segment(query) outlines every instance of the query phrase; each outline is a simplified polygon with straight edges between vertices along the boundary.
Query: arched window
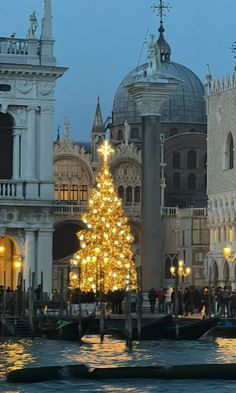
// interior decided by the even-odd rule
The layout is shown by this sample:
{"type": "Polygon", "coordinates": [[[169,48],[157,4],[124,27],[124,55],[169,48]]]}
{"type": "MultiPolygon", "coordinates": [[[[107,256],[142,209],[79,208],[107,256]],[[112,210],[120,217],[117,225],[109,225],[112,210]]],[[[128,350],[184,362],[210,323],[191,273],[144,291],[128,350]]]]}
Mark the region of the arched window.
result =
{"type": "Polygon", "coordinates": [[[169,135],[170,137],[174,136],[178,134],[178,129],[174,127],[175,128],[170,129],[169,135]]]}
{"type": "Polygon", "coordinates": [[[187,156],[187,168],[190,169],[195,169],[196,167],[197,162],[197,158],[196,151],[194,150],[189,150],[187,156]]]}
{"type": "Polygon", "coordinates": [[[122,199],[123,203],[124,201],[124,190],[123,186],[120,186],[118,189],[118,197],[122,199]]]}
{"type": "Polygon", "coordinates": [[[196,188],[196,175],[192,173],[193,174],[189,174],[188,179],[188,189],[193,190],[197,189],[196,188]]]}
{"type": "Polygon", "coordinates": [[[180,169],[181,154],[178,152],[177,152],[173,154],[173,169],[180,169]]]}
{"type": "Polygon", "coordinates": [[[232,132],[229,132],[226,139],[225,148],[225,168],[223,169],[232,169],[234,166],[234,144],[233,137],[231,133],[232,132]]]}
{"type": "Polygon", "coordinates": [[[132,203],[132,187],[130,186],[129,185],[126,189],[126,203],[132,203]]]}
{"type": "Polygon", "coordinates": [[[174,172],[173,175],[173,187],[179,189],[180,187],[180,182],[181,176],[179,172],[174,172]]]}
{"type": "Polygon", "coordinates": [[[140,186],[136,186],[134,192],[134,202],[139,203],[140,201],[140,186]]]}
{"type": "Polygon", "coordinates": [[[117,136],[117,140],[122,140],[123,138],[123,131],[120,129],[118,132],[117,136]]]}
{"type": "Polygon", "coordinates": [[[8,114],[6,114],[0,113],[0,179],[12,179],[13,154],[13,121],[12,117],[8,114]]]}
{"type": "Polygon", "coordinates": [[[130,138],[133,139],[139,139],[139,129],[136,127],[131,129],[130,138]]]}
{"type": "Polygon", "coordinates": [[[88,197],[88,189],[87,185],[81,185],[80,190],[80,201],[87,201],[88,197]]]}

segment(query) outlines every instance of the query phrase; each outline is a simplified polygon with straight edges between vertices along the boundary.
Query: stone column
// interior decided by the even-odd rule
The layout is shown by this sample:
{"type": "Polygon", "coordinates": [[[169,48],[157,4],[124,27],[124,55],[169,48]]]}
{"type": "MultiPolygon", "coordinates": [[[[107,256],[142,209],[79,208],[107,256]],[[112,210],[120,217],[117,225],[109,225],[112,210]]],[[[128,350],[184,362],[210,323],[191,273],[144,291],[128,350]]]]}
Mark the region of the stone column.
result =
{"type": "Polygon", "coordinates": [[[36,111],[39,109],[36,107],[28,107],[28,120],[27,141],[27,159],[26,172],[25,177],[32,180],[35,179],[36,175],[36,160],[37,162],[36,155],[36,111]]]}
{"type": "Polygon", "coordinates": [[[13,178],[14,180],[18,180],[20,177],[20,164],[21,166],[20,159],[20,131],[16,128],[14,128],[13,137],[13,178]]]}
{"type": "Polygon", "coordinates": [[[162,278],[162,272],[163,262],[161,259],[161,224],[160,201],[160,118],[163,105],[177,84],[175,80],[160,79],[156,74],[149,77],[137,75],[137,80],[126,86],[128,91],[137,104],[139,112],[142,118],[142,195],[141,212],[141,257],[143,284],[143,290],[148,291],[152,287],[159,288],[162,278]]]}
{"type": "Polygon", "coordinates": [[[27,291],[31,283],[32,273],[35,272],[35,267],[36,269],[35,262],[35,230],[26,230],[26,235],[25,254],[25,258],[23,272],[23,278],[25,281],[25,285],[26,291],[27,291]]]}
{"type": "Polygon", "coordinates": [[[150,289],[151,287],[158,288],[160,285],[162,264],[160,258],[160,237],[161,227],[160,204],[160,116],[155,116],[143,116],[142,119],[143,128],[142,135],[142,193],[141,216],[141,257],[143,265],[143,283],[146,290],[150,289]]]}
{"type": "Polygon", "coordinates": [[[49,296],[50,296],[52,288],[52,246],[53,230],[40,230],[38,234],[38,260],[37,279],[37,283],[40,284],[41,282],[41,271],[43,274],[43,293],[47,292],[49,296]]]}
{"type": "Polygon", "coordinates": [[[53,119],[53,108],[41,108],[40,137],[38,149],[39,165],[39,177],[41,182],[40,191],[40,198],[46,200],[54,200],[54,189],[53,166],[53,143],[52,139],[53,119]]]}

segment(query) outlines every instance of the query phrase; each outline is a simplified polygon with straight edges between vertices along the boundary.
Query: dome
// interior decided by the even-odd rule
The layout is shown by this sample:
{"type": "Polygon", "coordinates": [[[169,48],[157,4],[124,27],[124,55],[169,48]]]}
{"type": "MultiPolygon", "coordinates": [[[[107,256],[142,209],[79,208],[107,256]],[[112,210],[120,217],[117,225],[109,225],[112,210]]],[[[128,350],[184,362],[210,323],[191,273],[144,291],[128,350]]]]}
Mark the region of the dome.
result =
{"type": "MultiPolygon", "coordinates": [[[[188,68],[180,64],[171,61],[167,58],[168,61],[160,61],[160,74],[179,79],[182,83],[179,84],[163,107],[163,109],[161,121],[168,123],[206,123],[206,110],[204,96],[204,88],[202,83],[198,77],[188,68]]],[[[147,69],[148,65],[147,63],[136,68],[126,76],[119,86],[115,95],[113,106],[113,125],[125,124],[124,123],[126,119],[130,123],[140,123],[141,121],[136,104],[128,93],[125,86],[132,82],[137,72],[141,72],[147,69]]],[[[162,52],[163,55],[168,56],[170,50],[166,43],[164,48],[166,53],[162,52]]]]}

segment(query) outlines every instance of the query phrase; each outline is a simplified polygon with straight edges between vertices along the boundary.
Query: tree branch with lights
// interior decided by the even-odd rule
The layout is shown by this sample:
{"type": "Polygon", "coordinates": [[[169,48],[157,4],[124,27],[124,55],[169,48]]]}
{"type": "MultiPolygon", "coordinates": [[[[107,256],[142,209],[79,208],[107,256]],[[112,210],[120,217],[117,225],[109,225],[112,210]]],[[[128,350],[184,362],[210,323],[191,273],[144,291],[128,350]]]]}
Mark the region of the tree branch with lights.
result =
{"type": "Polygon", "coordinates": [[[131,249],[131,245],[134,240],[126,217],[124,213],[121,200],[117,195],[111,173],[109,169],[108,158],[113,152],[113,150],[106,140],[97,151],[102,154],[103,162],[101,170],[96,179],[96,186],[93,190],[89,203],[88,212],[82,216],[82,220],[86,225],[86,229],[79,231],[77,235],[80,242],[80,249],[75,253],[71,262],[70,282],[70,286],[86,292],[91,291],[96,292],[101,290],[105,293],[111,291],[136,289],[136,285],[137,279],[133,253],[131,249]],[[79,275],[77,272],[79,268],[79,275]]]}

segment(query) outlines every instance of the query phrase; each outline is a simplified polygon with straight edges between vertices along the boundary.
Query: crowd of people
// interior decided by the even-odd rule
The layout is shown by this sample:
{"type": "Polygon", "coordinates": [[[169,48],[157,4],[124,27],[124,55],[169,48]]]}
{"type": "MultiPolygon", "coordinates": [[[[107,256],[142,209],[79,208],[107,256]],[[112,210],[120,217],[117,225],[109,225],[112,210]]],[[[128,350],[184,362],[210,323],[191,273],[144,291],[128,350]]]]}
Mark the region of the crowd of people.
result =
{"type": "Polygon", "coordinates": [[[200,313],[204,316],[215,316],[231,318],[236,318],[236,291],[226,286],[222,288],[221,286],[213,288],[205,287],[198,289],[192,286],[186,287],[184,290],[178,287],[177,298],[173,289],[170,285],[168,288],[160,288],[159,290],[155,290],[155,288],[151,288],[148,294],[151,314],[156,310],[161,314],[174,314],[187,316],[200,313]],[[175,303],[175,297],[177,301],[175,303]]]}

